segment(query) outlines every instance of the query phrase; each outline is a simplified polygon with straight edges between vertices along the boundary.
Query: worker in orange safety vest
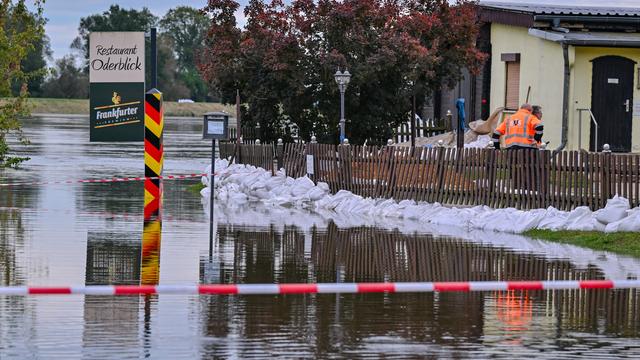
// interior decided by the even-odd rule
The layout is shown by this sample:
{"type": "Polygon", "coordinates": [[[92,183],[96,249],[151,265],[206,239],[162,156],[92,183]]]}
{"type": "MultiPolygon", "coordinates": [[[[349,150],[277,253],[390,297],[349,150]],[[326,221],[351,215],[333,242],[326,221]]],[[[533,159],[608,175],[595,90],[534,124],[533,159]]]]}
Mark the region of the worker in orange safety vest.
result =
{"type": "Polygon", "coordinates": [[[492,136],[495,148],[500,150],[500,137],[504,135],[504,141],[506,149],[533,149],[537,148],[541,142],[543,134],[543,126],[541,120],[532,113],[533,107],[529,104],[523,104],[518,111],[509,117],[496,128],[492,136]]]}

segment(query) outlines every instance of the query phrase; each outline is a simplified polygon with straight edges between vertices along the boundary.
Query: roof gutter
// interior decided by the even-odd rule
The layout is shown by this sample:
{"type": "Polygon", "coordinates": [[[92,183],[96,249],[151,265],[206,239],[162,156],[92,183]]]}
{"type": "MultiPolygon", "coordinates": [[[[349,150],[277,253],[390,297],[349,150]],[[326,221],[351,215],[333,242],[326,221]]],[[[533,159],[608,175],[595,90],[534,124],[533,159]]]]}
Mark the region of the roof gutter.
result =
{"type": "Polygon", "coordinates": [[[595,15],[591,16],[583,15],[534,15],[534,21],[553,21],[557,19],[561,21],[572,22],[593,23],[610,24],[614,24],[627,25],[631,24],[640,25],[640,17],[634,16],[607,16],[595,15]]]}

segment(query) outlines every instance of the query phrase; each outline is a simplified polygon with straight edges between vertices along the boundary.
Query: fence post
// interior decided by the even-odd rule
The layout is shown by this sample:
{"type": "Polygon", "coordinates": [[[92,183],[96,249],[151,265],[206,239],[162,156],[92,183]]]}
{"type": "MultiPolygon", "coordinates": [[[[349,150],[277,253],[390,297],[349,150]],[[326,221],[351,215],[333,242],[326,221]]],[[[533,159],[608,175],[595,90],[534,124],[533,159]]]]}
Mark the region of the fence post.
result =
{"type": "Polygon", "coordinates": [[[444,189],[443,189],[446,165],[444,163],[444,153],[446,149],[442,146],[438,146],[436,152],[437,150],[437,165],[436,169],[437,183],[435,194],[435,198],[434,198],[433,202],[443,202],[444,189]]]}
{"type": "Polygon", "coordinates": [[[283,146],[283,141],[280,137],[277,141],[276,150],[276,161],[277,167],[276,171],[279,171],[283,166],[283,150],[284,144],[283,146]]]}
{"type": "Polygon", "coordinates": [[[601,178],[602,187],[600,203],[600,207],[604,207],[606,205],[606,201],[611,198],[611,186],[612,174],[616,171],[612,167],[612,162],[611,160],[612,154],[610,150],[610,146],[608,144],[604,144],[602,153],[603,159],[602,180],[601,178]]]}
{"type": "Polygon", "coordinates": [[[342,154],[344,155],[342,159],[343,166],[342,171],[343,169],[344,189],[352,192],[352,184],[353,182],[351,165],[352,167],[352,152],[353,150],[347,138],[345,138],[342,145],[342,154]]]}

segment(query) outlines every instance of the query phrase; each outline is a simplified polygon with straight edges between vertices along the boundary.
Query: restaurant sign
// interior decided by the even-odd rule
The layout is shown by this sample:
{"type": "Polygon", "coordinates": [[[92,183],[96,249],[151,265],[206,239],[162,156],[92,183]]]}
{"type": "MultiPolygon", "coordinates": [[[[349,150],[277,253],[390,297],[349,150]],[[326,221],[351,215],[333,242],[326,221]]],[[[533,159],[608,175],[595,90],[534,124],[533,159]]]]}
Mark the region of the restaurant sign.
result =
{"type": "Polygon", "coordinates": [[[92,32],[89,39],[90,55],[89,67],[90,71],[90,141],[143,141],[144,137],[145,49],[145,38],[143,32],[92,32]]]}

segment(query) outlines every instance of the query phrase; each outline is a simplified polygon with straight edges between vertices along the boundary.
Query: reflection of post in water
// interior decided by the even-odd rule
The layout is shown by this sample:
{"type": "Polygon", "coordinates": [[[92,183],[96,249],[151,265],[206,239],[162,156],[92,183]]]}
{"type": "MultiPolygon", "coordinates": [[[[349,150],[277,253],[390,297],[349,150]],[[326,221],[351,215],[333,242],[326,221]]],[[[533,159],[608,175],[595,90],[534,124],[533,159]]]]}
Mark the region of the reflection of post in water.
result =
{"type": "Polygon", "coordinates": [[[146,285],[156,285],[159,281],[159,264],[161,235],[161,222],[159,218],[146,220],[145,218],[144,224],[141,259],[141,284],[146,285]]]}
{"type": "Polygon", "coordinates": [[[145,170],[144,223],[141,266],[141,284],[146,285],[154,285],[159,283],[159,261],[161,238],[162,180],[161,180],[163,165],[163,129],[164,123],[162,101],[162,94],[156,89],[152,89],[145,96],[145,170]]]}
{"type": "MultiPolygon", "coordinates": [[[[86,285],[137,285],[140,281],[140,256],[141,246],[138,232],[87,232],[87,248],[85,281],[86,285]]],[[[111,297],[95,296],[85,296],[84,303],[83,351],[90,357],[99,357],[98,352],[102,349],[99,344],[101,340],[107,337],[120,336],[127,341],[123,341],[119,344],[122,355],[137,350],[140,346],[138,339],[139,327],[139,298],[130,296],[111,297]]]]}

